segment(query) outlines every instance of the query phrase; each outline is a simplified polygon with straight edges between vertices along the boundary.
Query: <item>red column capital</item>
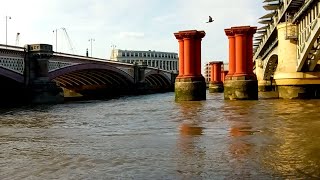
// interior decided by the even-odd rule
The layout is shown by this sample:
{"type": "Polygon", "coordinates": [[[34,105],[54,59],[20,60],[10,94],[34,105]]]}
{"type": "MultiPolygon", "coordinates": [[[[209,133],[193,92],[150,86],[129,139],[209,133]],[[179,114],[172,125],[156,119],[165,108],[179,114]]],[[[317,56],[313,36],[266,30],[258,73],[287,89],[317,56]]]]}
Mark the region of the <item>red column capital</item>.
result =
{"type": "Polygon", "coordinates": [[[182,58],[179,58],[179,78],[181,75],[185,77],[190,77],[201,76],[201,41],[204,36],[205,36],[205,32],[203,31],[191,30],[187,30],[185,31],[180,31],[174,34],[176,38],[179,42],[179,56],[182,58]],[[181,41],[182,38],[183,44],[181,41]],[[181,73],[180,72],[183,72],[183,74],[181,73]]]}
{"type": "MultiPolygon", "coordinates": [[[[233,47],[229,46],[229,53],[231,57],[231,55],[235,55],[235,72],[234,74],[238,76],[243,76],[252,75],[253,73],[253,47],[252,38],[257,29],[257,27],[245,26],[236,26],[225,30],[225,31],[228,36],[229,40],[229,44],[234,41],[235,47],[235,51],[234,53],[230,52],[231,51],[233,51],[233,47]],[[234,38],[233,40],[232,38],[232,34],[234,38]]],[[[233,71],[232,67],[229,67],[229,72],[228,76],[233,71]]],[[[229,64],[232,64],[231,60],[229,64]]]]}

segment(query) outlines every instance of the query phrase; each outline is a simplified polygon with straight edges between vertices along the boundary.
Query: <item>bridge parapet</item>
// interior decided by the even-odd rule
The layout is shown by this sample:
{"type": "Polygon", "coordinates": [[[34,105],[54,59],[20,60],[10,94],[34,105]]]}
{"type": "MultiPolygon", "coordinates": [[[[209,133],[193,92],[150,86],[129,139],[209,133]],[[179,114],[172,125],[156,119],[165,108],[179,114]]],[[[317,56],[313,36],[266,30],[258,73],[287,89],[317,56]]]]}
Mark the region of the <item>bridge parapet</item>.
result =
{"type": "Polygon", "coordinates": [[[24,72],[24,58],[20,57],[3,56],[0,56],[0,66],[6,69],[13,71],[22,75],[24,72]]]}
{"type": "Polygon", "coordinates": [[[293,9],[299,7],[299,5],[303,4],[304,0],[284,0],[283,2],[279,4],[279,8],[276,10],[274,11],[276,12],[273,17],[272,15],[271,21],[266,28],[266,32],[259,44],[258,48],[255,50],[254,55],[254,59],[256,59],[263,54],[264,54],[264,52],[268,50],[269,46],[269,44],[272,44],[277,37],[276,35],[277,33],[277,25],[282,22],[285,22],[286,18],[286,15],[293,9]]]}
{"type": "Polygon", "coordinates": [[[63,62],[59,61],[55,61],[49,60],[48,68],[49,72],[54,71],[58,69],[63,68],[74,65],[79,64],[79,63],[63,62]]]}
{"type": "MultiPolygon", "coordinates": [[[[305,70],[309,71],[313,71],[320,57],[320,2],[318,1],[319,2],[313,4],[313,6],[309,5],[310,6],[308,12],[306,9],[306,15],[299,21],[298,26],[298,34],[297,55],[297,60],[298,62],[297,67],[297,71],[303,71],[303,68],[306,67],[305,70]]],[[[295,19],[298,19],[298,15],[297,18],[295,19]]]]}

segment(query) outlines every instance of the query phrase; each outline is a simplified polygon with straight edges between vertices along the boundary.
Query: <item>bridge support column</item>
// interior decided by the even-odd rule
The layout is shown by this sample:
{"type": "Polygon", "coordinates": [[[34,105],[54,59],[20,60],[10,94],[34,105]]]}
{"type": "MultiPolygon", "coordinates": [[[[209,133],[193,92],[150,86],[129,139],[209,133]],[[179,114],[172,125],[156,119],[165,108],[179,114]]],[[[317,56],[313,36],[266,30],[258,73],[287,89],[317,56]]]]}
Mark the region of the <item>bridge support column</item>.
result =
{"type": "Polygon", "coordinates": [[[31,102],[37,104],[43,104],[60,103],[64,102],[63,89],[56,85],[56,83],[49,80],[48,73],[48,60],[53,56],[52,46],[47,44],[34,44],[32,45],[27,45],[27,56],[25,66],[26,81],[25,82],[27,86],[30,90],[31,98],[31,102]]]}
{"type": "Polygon", "coordinates": [[[274,79],[277,86],[277,89],[279,94],[279,98],[287,99],[291,99],[320,98],[320,72],[297,72],[297,42],[293,40],[286,37],[286,28],[291,28],[295,26],[295,25],[287,23],[282,23],[277,26],[278,33],[278,66],[276,71],[274,75],[274,79]]]}
{"type": "Polygon", "coordinates": [[[221,71],[223,62],[221,61],[212,61],[214,62],[210,62],[211,70],[211,81],[209,83],[209,91],[210,93],[214,93],[223,92],[223,84],[221,80],[221,71]]]}
{"type": "Polygon", "coordinates": [[[256,59],[255,73],[258,81],[258,90],[259,92],[263,92],[272,91],[272,85],[270,80],[264,80],[263,67],[263,62],[261,58],[257,58],[259,59],[256,59]]]}
{"type": "Polygon", "coordinates": [[[243,26],[236,27],[232,27],[229,29],[225,29],[225,32],[229,39],[229,72],[226,79],[224,83],[224,98],[227,100],[254,100],[258,99],[258,84],[256,76],[253,72],[252,45],[253,38],[252,40],[253,35],[256,31],[257,27],[243,26]],[[233,73],[233,69],[235,72],[233,73]]]}
{"type": "Polygon", "coordinates": [[[189,30],[187,31],[180,31],[174,34],[176,38],[179,42],[179,74],[175,82],[175,99],[178,101],[189,101],[206,100],[206,85],[204,77],[201,74],[201,40],[205,35],[205,31],[189,30]]]}
{"type": "Polygon", "coordinates": [[[134,77],[136,89],[137,92],[135,93],[141,94],[139,93],[146,92],[148,88],[147,85],[147,84],[145,80],[145,69],[147,68],[147,64],[142,62],[142,63],[139,64],[135,64],[134,69],[134,77]]]}

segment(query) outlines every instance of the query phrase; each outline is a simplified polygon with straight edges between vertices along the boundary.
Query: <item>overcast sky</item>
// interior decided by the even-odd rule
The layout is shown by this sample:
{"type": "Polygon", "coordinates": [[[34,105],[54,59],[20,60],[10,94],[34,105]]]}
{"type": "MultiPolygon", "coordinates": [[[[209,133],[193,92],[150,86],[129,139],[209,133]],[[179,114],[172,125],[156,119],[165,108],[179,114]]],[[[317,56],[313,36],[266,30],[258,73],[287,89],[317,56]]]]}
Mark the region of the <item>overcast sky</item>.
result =
{"type": "Polygon", "coordinates": [[[76,54],[85,55],[86,48],[92,49],[89,39],[95,39],[92,44],[93,57],[109,58],[112,44],[120,49],[137,50],[150,50],[176,52],[178,51],[178,43],[173,34],[174,32],[192,29],[203,30],[207,33],[202,42],[202,64],[209,61],[218,60],[228,61],[228,40],[224,33],[224,29],[233,26],[251,25],[259,27],[258,18],[267,13],[262,7],[262,0],[145,0],[2,0],[0,8],[0,43],[5,45],[6,16],[10,16],[7,21],[8,35],[8,44],[12,45],[16,45],[16,33],[20,33],[19,45],[38,43],[45,43],[52,44],[56,50],[54,29],[58,29],[58,45],[57,50],[60,52],[72,53],[69,44],[65,35],[61,28],[65,28],[73,45],[76,54]],[[216,20],[212,23],[205,23],[208,19],[209,14],[216,20]]]}

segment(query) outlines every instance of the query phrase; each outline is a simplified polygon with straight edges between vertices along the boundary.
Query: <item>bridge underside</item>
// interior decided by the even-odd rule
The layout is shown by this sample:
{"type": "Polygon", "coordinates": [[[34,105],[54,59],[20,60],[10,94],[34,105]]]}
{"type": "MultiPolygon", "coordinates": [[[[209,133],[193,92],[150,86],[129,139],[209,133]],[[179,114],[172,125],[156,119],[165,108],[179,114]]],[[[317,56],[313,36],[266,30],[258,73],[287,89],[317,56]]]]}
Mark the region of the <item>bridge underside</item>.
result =
{"type": "Polygon", "coordinates": [[[64,93],[65,97],[82,97],[108,98],[123,95],[138,94],[142,93],[163,92],[171,90],[171,83],[163,75],[159,74],[150,74],[145,77],[145,83],[134,83],[134,80],[129,78],[128,77],[110,70],[104,69],[87,69],[83,70],[80,70],[60,75],[51,79],[64,89],[64,93]]]}
{"type": "Polygon", "coordinates": [[[121,75],[109,70],[99,69],[89,70],[81,70],[68,73],[59,76],[52,79],[57,83],[57,84],[65,90],[65,94],[68,98],[68,96],[90,96],[90,97],[94,96],[96,97],[105,96],[105,97],[117,95],[129,93],[130,90],[133,86],[133,81],[121,75]]]}
{"type": "Polygon", "coordinates": [[[147,76],[145,78],[146,84],[147,82],[147,87],[150,91],[161,92],[166,92],[174,89],[173,88],[173,87],[169,80],[166,77],[165,79],[165,75],[159,74],[147,74],[147,76]]]}
{"type": "Polygon", "coordinates": [[[24,85],[24,84],[11,79],[3,76],[0,76],[0,81],[1,85],[0,92],[0,106],[4,106],[5,107],[19,103],[23,103],[28,101],[29,100],[28,97],[29,92],[27,88],[24,85]]]}

